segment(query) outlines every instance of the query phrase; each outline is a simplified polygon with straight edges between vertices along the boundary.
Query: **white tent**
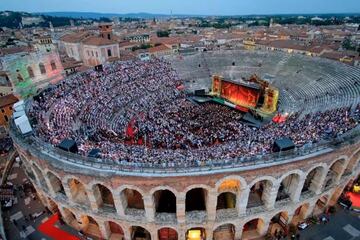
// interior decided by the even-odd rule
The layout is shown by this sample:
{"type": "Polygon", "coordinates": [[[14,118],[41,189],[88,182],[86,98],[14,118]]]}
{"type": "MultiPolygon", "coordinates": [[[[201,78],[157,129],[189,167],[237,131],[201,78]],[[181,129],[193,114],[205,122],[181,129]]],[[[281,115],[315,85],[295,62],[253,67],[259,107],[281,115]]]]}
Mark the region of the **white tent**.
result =
{"type": "Polygon", "coordinates": [[[13,109],[16,111],[24,111],[25,109],[25,107],[24,100],[21,100],[17,102],[13,105],[13,109]]]}
{"type": "Polygon", "coordinates": [[[25,115],[25,111],[17,111],[13,112],[13,118],[15,119],[20,117],[24,115],[25,115]]]}
{"type": "Polygon", "coordinates": [[[24,134],[28,133],[32,131],[32,128],[26,115],[22,115],[22,116],[16,119],[15,118],[15,123],[17,127],[18,127],[22,134],[24,134]]]}

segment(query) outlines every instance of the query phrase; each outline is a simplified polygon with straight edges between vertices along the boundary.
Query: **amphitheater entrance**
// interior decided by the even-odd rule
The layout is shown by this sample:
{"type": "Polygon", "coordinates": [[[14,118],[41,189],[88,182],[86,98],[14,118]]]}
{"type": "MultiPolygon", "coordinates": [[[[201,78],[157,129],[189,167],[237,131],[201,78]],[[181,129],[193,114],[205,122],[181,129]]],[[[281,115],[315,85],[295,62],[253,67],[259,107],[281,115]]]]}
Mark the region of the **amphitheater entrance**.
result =
{"type": "Polygon", "coordinates": [[[277,194],[276,201],[285,201],[289,199],[292,200],[294,200],[294,195],[299,184],[299,180],[300,178],[298,174],[290,174],[290,175],[283,179],[283,180],[281,183],[277,194]]]}
{"type": "Polygon", "coordinates": [[[185,210],[186,212],[197,211],[206,211],[206,202],[207,192],[205,189],[201,188],[196,188],[189,190],[186,194],[186,205],[185,210]]]}
{"type": "Polygon", "coordinates": [[[220,226],[217,228],[215,230],[213,234],[213,240],[221,240],[225,239],[230,240],[234,240],[235,238],[235,226],[232,224],[226,224],[221,226],[220,226]]]}
{"type": "Polygon", "coordinates": [[[131,240],[151,240],[151,234],[146,229],[139,226],[134,226],[132,227],[131,236],[131,240]]]}
{"type": "Polygon", "coordinates": [[[321,182],[323,178],[321,177],[324,175],[325,171],[324,167],[318,167],[310,171],[310,172],[307,176],[302,189],[301,195],[304,196],[308,194],[316,194],[319,190],[320,192],[322,182],[321,182]]]}
{"type": "Polygon", "coordinates": [[[176,212],[176,198],[175,194],[168,190],[159,190],[155,192],[153,196],[156,210],[156,213],[166,213],[175,214],[176,212]]]}
{"type": "Polygon", "coordinates": [[[243,228],[242,238],[245,239],[255,239],[261,237],[266,232],[265,225],[263,220],[259,218],[255,219],[254,219],[246,223],[243,228]]]}
{"type": "Polygon", "coordinates": [[[216,209],[218,210],[225,209],[235,209],[236,205],[236,195],[233,193],[229,192],[225,192],[218,195],[217,201],[217,205],[216,209]]]}
{"type": "Polygon", "coordinates": [[[121,196],[122,202],[126,205],[124,206],[125,212],[125,214],[130,215],[139,215],[137,214],[143,215],[145,214],[143,198],[141,194],[137,190],[126,188],[121,192],[121,196]]]}
{"type": "Polygon", "coordinates": [[[186,240],[206,240],[206,233],[204,228],[191,228],[193,229],[189,229],[186,233],[186,240]]]}
{"type": "Polygon", "coordinates": [[[319,199],[318,199],[316,203],[313,211],[313,215],[318,215],[324,213],[325,210],[327,205],[328,200],[328,196],[326,195],[323,196],[319,199]]]}
{"type": "Polygon", "coordinates": [[[118,224],[114,222],[110,221],[106,222],[105,221],[105,225],[108,225],[110,232],[110,234],[109,239],[112,240],[119,239],[123,239],[124,235],[124,232],[121,226],[118,224]]]}
{"type": "Polygon", "coordinates": [[[98,238],[101,238],[102,236],[100,229],[98,224],[94,218],[90,216],[82,216],[81,219],[81,230],[87,235],[98,238]]]}
{"type": "Polygon", "coordinates": [[[82,205],[90,206],[90,204],[85,187],[81,182],[76,179],[70,179],[68,182],[73,201],[79,204],[84,204],[82,205]]]}
{"type": "Polygon", "coordinates": [[[55,175],[51,172],[48,172],[47,175],[47,177],[50,183],[50,186],[55,194],[59,194],[65,196],[66,196],[64,188],[62,183],[60,179],[55,175]]]}
{"type": "Polygon", "coordinates": [[[256,182],[250,189],[249,197],[248,200],[247,209],[263,206],[269,201],[270,194],[268,194],[271,190],[273,186],[273,184],[268,180],[261,180],[263,181],[256,182]]]}
{"type": "Polygon", "coordinates": [[[304,204],[300,206],[296,209],[293,217],[291,221],[292,224],[296,225],[300,222],[304,221],[307,217],[309,208],[309,204],[307,203],[304,204]]]}
{"type": "Polygon", "coordinates": [[[276,232],[287,232],[288,218],[288,213],[285,211],[283,211],[274,216],[271,220],[269,231],[272,236],[274,236],[276,232]]]}
{"type": "Polygon", "coordinates": [[[159,240],[178,240],[178,235],[177,231],[171,228],[162,228],[158,230],[158,234],[159,240]]]}
{"type": "Polygon", "coordinates": [[[325,179],[324,190],[327,190],[336,184],[336,183],[340,178],[345,164],[345,160],[344,159],[340,159],[333,163],[330,168],[325,179]]]}
{"type": "Polygon", "coordinates": [[[103,185],[99,184],[96,184],[93,188],[94,195],[97,202],[99,208],[109,211],[116,212],[116,210],[112,193],[111,192],[108,188],[103,185]]]}

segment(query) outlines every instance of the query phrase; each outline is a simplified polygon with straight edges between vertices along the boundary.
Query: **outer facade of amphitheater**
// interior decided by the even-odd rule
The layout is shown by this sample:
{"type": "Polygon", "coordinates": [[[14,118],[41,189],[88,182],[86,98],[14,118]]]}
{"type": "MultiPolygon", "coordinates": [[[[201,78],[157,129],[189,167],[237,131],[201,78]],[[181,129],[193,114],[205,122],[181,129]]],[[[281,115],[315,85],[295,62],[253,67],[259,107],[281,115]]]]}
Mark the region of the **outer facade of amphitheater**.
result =
{"type": "Polygon", "coordinates": [[[272,219],[281,219],[281,223],[294,224],[314,214],[321,213],[325,208],[335,203],[347,184],[355,179],[360,171],[360,143],[344,144],[335,149],[329,148],[307,155],[272,164],[253,165],[246,168],[226,168],[201,172],[183,172],[168,174],[137,173],[133,174],[101,170],[95,168],[58,161],[50,154],[30,146],[19,138],[13,136],[16,147],[22,160],[27,174],[34,185],[42,201],[51,211],[59,211],[66,223],[77,229],[94,236],[105,239],[191,239],[191,230],[200,230],[204,239],[250,239],[265,235],[274,225],[272,219]]]}

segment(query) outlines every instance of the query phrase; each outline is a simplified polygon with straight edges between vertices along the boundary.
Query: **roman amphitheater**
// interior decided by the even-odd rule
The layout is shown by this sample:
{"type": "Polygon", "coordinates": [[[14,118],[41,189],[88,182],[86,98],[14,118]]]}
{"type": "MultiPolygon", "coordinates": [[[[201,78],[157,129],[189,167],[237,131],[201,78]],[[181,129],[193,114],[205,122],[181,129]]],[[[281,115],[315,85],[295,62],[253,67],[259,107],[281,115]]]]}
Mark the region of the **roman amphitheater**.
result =
{"type": "MultiPolygon", "coordinates": [[[[60,213],[67,224],[90,235],[101,239],[192,240],[256,239],[282,224],[296,224],[310,216],[322,213],[327,207],[335,204],[346,185],[357,177],[360,171],[360,146],[359,125],[341,131],[334,137],[329,137],[299,146],[295,150],[280,153],[264,152],[257,154],[217,158],[208,146],[209,161],[178,160],[180,152],[174,149],[166,151],[166,161],[151,161],[153,151],[145,149],[135,162],[101,158],[92,158],[85,155],[66,152],[54,146],[54,142],[48,142],[36,134],[22,135],[13,125],[10,132],[29,178],[35,186],[42,201],[52,211],[60,213]]],[[[263,51],[217,51],[167,59],[188,88],[195,89],[210,85],[212,74],[218,74],[234,80],[249,76],[255,73],[280,89],[279,113],[298,113],[302,116],[347,107],[359,116],[360,90],[360,69],[337,62],[302,55],[263,51]]],[[[118,114],[111,119],[103,106],[92,108],[89,123],[101,125],[110,120],[120,122],[118,114]],[[95,117],[106,121],[95,122],[95,117]]],[[[59,112],[54,115],[55,126],[66,127],[72,114],[59,112]]],[[[109,126],[124,126],[113,122],[109,126]]],[[[34,103],[27,101],[27,108],[34,103]]],[[[249,140],[238,138],[240,142],[249,140]]],[[[53,141],[52,135],[47,137],[53,141]]]]}

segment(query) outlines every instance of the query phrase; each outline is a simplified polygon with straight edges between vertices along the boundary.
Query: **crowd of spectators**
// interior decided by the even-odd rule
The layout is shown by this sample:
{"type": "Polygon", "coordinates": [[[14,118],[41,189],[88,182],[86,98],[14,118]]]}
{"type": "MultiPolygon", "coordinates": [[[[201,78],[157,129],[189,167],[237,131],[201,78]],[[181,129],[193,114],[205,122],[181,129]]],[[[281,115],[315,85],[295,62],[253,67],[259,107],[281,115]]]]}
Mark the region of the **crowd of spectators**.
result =
{"type": "Polygon", "coordinates": [[[168,62],[156,58],[149,61],[133,61],[121,62],[105,65],[102,73],[92,70],[72,76],[43,92],[31,104],[29,114],[32,119],[36,119],[35,134],[42,139],[56,146],[63,140],[67,138],[75,140],[81,154],[86,156],[92,149],[99,149],[101,157],[124,163],[161,163],[187,165],[198,164],[210,160],[222,160],[250,156],[268,154],[272,152],[272,146],[275,140],[282,137],[290,137],[297,147],[318,142],[324,138],[332,138],[342,134],[356,127],[360,120],[360,106],[352,114],[349,108],[342,108],[309,114],[304,117],[297,113],[290,115],[284,123],[270,122],[259,128],[252,127],[241,121],[243,113],[215,103],[198,104],[190,100],[180,88],[181,80],[168,62]]]}

